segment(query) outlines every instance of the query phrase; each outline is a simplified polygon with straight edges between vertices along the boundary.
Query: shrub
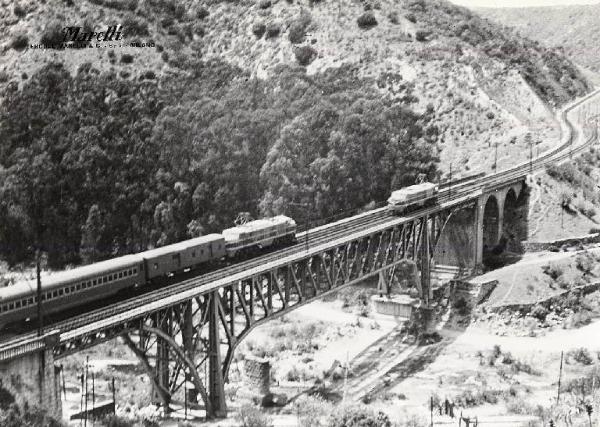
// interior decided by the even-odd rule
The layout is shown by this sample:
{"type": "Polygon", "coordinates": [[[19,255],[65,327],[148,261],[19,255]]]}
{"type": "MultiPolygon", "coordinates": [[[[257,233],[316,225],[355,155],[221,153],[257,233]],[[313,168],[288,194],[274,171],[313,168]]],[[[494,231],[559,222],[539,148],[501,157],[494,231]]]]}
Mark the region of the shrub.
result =
{"type": "Polygon", "coordinates": [[[24,49],[28,47],[29,41],[27,35],[21,34],[19,34],[12,39],[11,43],[11,47],[16,50],[19,51],[24,49]]]}
{"type": "Polygon", "coordinates": [[[147,22],[137,17],[130,13],[128,13],[123,20],[123,26],[128,35],[135,36],[145,36],[149,35],[148,26],[147,22]]]}
{"type": "Polygon", "coordinates": [[[530,365],[517,359],[514,359],[510,365],[511,369],[511,371],[515,374],[517,374],[521,372],[531,375],[537,376],[541,375],[541,372],[535,369],[530,365]]]}
{"type": "Polygon", "coordinates": [[[271,22],[267,24],[266,29],[266,37],[269,38],[274,38],[278,36],[280,32],[280,25],[274,22],[271,22]]]}
{"type": "Polygon", "coordinates": [[[375,17],[372,12],[365,12],[357,19],[357,23],[360,29],[369,29],[377,25],[378,25],[378,23],[375,17]]]}
{"type": "Polygon", "coordinates": [[[541,321],[545,320],[549,312],[543,305],[538,304],[533,307],[533,308],[531,312],[532,316],[536,318],[541,321]]]}
{"type": "Polygon", "coordinates": [[[572,357],[576,362],[585,365],[590,365],[594,362],[589,352],[586,348],[582,347],[581,348],[575,349],[568,352],[568,356],[572,357]]]}
{"type": "Polygon", "coordinates": [[[266,9],[270,7],[271,7],[271,1],[269,0],[261,0],[259,3],[259,7],[262,9],[266,9]]]}
{"type": "Polygon", "coordinates": [[[115,415],[111,415],[109,416],[108,416],[102,420],[102,425],[106,427],[133,427],[135,426],[135,422],[115,415]]]}
{"type": "Polygon", "coordinates": [[[502,355],[502,363],[505,364],[509,364],[507,365],[513,364],[515,360],[510,352],[507,352],[502,355]]]}
{"type": "Polygon", "coordinates": [[[288,37],[292,44],[298,44],[303,42],[305,37],[307,27],[310,25],[312,19],[309,13],[302,13],[299,18],[295,19],[290,26],[288,37]]]}
{"type": "Polygon", "coordinates": [[[474,392],[471,390],[467,390],[455,396],[453,400],[459,406],[465,408],[479,406],[485,403],[494,404],[498,403],[498,391],[490,390],[482,389],[484,390],[478,390],[474,392]]]}
{"type": "Polygon", "coordinates": [[[304,66],[308,65],[314,60],[318,53],[310,46],[302,46],[294,49],[294,53],[298,63],[304,66]]]}
{"type": "Polygon", "coordinates": [[[0,411],[0,426],[13,427],[63,427],[63,423],[47,415],[46,411],[37,407],[29,408],[26,403],[22,412],[14,403],[5,411],[0,411]]]}
{"type": "Polygon", "coordinates": [[[588,310],[583,310],[573,314],[573,315],[569,318],[564,326],[568,328],[575,328],[587,325],[591,323],[592,317],[588,310]]]}
{"type": "Polygon", "coordinates": [[[261,23],[254,23],[252,27],[252,31],[255,36],[260,39],[262,37],[266,30],[266,28],[265,24],[261,23]]]}
{"type": "Polygon", "coordinates": [[[563,272],[562,267],[556,264],[551,263],[542,267],[542,270],[544,274],[548,275],[551,279],[556,280],[561,276],[563,275],[563,272]]]}
{"type": "Polygon", "coordinates": [[[171,27],[174,23],[174,18],[171,16],[166,16],[162,18],[160,22],[162,27],[165,28],[171,27]]]}
{"type": "Polygon", "coordinates": [[[358,294],[357,298],[358,302],[358,307],[359,315],[363,317],[368,317],[370,310],[370,304],[369,297],[367,293],[363,291],[362,291],[358,294]]]}
{"type": "Polygon", "coordinates": [[[59,22],[54,22],[47,25],[43,31],[40,41],[43,44],[56,47],[63,43],[63,37],[62,26],[59,22]]]}
{"type": "Polygon", "coordinates": [[[203,37],[205,34],[205,30],[203,25],[199,23],[195,23],[193,27],[193,33],[201,37],[203,37]]]}
{"type": "Polygon", "coordinates": [[[463,297],[460,297],[454,301],[453,304],[453,308],[459,315],[464,316],[468,314],[469,312],[469,306],[467,302],[463,297]]]}
{"type": "Polygon", "coordinates": [[[197,12],[197,15],[198,19],[202,19],[201,20],[209,16],[209,11],[204,7],[200,7],[197,12]]]}
{"type": "Polygon", "coordinates": [[[322,426],[321,418],[322,418],[331,414],[332,408],[331,404],[319,396],[302,396],[293,403],[294,412],[297,414],[299,427],[318,427],[322,426]]]}
{"type": "Polygon", "coordinates": [[[335,411],[331,418],[330,427],[391,427],[391,422],[387,416],[381,412],[376,412],[372,409],[364,405],[353,405],[351,406],[345,406],[340,408],[335,411]]]}
{"type": "Polygon", "coordinates": [[[128,64],[132,63],[134,59],[133,55],[129,54],[122,54],[121,59],[121,63],[128,64]]]}
{"type": "Polygon", "coordinates": [[[14,9],[13,7],[13,12],[17,17],[22,18],[26,16],[27,12],[25,8],[20,4],[15,4],[14,9]]]}
{"type": "Polygon", "coordinates": [[[397,12],[390,12],[388,15],[388,17],[389,21],[393,24],[398,24],[399,22],[399,18],[397,12]]]}
{"type": "Polygon", "coordinates": [[[271,418],[256,407],[249,404],[245,404],[240,407],[236,416],[236,417],[240,422],[241,427],[272,427],[273,425],[271,418]]]}
{"type": "Polygon", "coordinates": [[[594,267],[594,263],[593,259],[588,255],[590,254],[584,253],[586,254],[581,254],[576,257],[576,268],[585,274],[590,274],[592,271],[594,267]]]}
{"type": "Polygon", "coordinates": [[[427,41],[429,36],[431,35],[431,32],[430,31],[418,30],[415,34],[415,40],[421,42],[427,41]]]}
{"type": "Polygon", "coordinates": [[[140,79],[147,79],[151,80],[156,79],[156,74],[155,72],[151,70],[147,70],[147,71],[143,73],[140,77],[140,79]]]}
{"type": "Polygon", "coordinates": [[[501,356],[502,354],[501,347],[498,345],[494,345],[492,349],[492,356],[495,358],[497,358],[501,356]]]}
{"type": "Polygon", "coordinates": [[[566,210],[570,210],[570,205],[572,202],[572,197],[571,193],[567,191],[562,191],[559,197],[560,203],[562,208],[566,210]]]}
{"type": "Polygon", "coordinates": [[[409,22],[416,23],[417,21],[416,16],[412,13],[410,13],[405,16],[405,17],[409,22]]]}

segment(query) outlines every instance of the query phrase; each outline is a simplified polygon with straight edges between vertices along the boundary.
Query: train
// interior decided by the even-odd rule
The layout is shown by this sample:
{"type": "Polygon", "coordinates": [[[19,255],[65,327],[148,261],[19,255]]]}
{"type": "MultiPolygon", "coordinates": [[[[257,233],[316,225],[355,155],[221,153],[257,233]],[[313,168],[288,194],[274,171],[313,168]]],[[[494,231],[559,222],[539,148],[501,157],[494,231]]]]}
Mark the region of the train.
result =
{"type": "Polygon", "coordinates": [[[439,190],[438,184],[427,182],[410,186],[392,192],[387,202],[389,210],[396,214],[404,214],[423,207],[436,205],[437,201],[437,197],[439,190]]]}
{"type": "MultiPolygon", "coordinates": [[[[253,221],[224,230],[219,234],[210,234],[135,254],[127,255],[56,273],[48,276],[42,280],[41,299],[44,315],[56,313],[114,295],[124,290],[140,288],[161,279],[229,260],[234,260],[253,255],[267,248],[295,242],[296,223],[292,218],[282,215],[272,217],[253,221]]],[[[37,317],[37,280],[25,280],[0,289],[0,329],[9,324],[14,324],[37,317]]]]}

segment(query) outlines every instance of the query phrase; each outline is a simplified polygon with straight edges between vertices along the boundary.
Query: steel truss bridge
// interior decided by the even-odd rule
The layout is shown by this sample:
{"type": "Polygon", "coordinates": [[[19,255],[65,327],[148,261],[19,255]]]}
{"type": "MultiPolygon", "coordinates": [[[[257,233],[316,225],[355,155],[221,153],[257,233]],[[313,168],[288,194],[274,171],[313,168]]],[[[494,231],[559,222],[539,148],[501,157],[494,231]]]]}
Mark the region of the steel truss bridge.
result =
{"type": "Polygon", "coordinates": [[[338,289],[377,276],[384,281],[390,281],[398,265],[408,260],[417,264],[420,271],[419,291],[424,306],[428,306],[431,293],[430,278],[437,247],[450,221],[457,212],[471,209],[472,215],[474,265],[481,262],[482,233],[486,203],[493,196],[503,201],[511,190],[517,198],[524,190],[527,175],[587,150],[597,139],[597,125],[589,123],[590,135],[585,137],[581,144],[574,145],[578,135],[566,118],[567,111],[576,107],[598,93],[594,93],[575,103],[562,114],[567,133],[561,146],[541,156],[502,172],[454,185],[441,185],[438,204],[401,217],[392,216],[384,207],[298,234],[298,244],[263,256],[194,278],[54,324],[48,328],[56,331],[54,342],[45,338],[44,344],[33,334],[27,334],[0,345],[0,362],[18,358],[50,346],[50,354],[56,360],[116,337],[121,337],[139,359],[154,387],[156,397],[165,408],[183,398],[185,384],[190,381],[195,386],[188,396],[191,406],[203,407],[208,417],[227,415],[224,387],[237,345],[257,326],[338,289]]]}

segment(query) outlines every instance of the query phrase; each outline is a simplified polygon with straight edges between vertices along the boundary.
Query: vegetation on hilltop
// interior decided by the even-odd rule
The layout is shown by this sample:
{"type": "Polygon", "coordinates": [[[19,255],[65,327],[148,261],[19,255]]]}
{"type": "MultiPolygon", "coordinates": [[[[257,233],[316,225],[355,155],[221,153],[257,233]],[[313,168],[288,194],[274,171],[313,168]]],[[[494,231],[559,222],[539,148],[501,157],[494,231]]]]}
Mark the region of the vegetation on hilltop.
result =
{"type": "Polygon", "coordinates": [[[456,37],[468,45],[484,52],[486,56],[497,59],[508,67],[517,69],[540,97],[554,105],[561,105],[574,98],[585,94],[590,88],[581,72],[557,50],[542,46],[537,42],[519,36],[513,31],[507,28],[503,29],[496,24],[484,19],[467,9],[453,5],[443,0],[405,0],[407,9],[411,12],[412,20],[430,30],[435,34],[450,37],[456,37]]]}
{"type": "Polygon", "coordinates": [[[547,46],[560,48],[562,53],[575,62],[596,72],[600,72],[600,27],[597,22],[600,15],[600,5],[571,5],[573,6],[524,8],[486,8],[476,9],[477,13],[501,24],[515,28],[522,34],[547,46]]]}

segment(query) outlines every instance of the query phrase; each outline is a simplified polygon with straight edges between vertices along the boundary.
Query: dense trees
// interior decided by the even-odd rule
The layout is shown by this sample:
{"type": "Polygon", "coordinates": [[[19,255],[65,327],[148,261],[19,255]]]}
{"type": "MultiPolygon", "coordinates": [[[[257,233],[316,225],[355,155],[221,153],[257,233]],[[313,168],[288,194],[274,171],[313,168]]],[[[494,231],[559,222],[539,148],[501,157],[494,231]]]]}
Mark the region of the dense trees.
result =
{"type": "Polygon", "coordinates": [[[49,264],[54,265],[76,260],[81,240],[81,228],[90,214],[90,207],[95,203],[104,214],[98,228],[103,230],[103,236],[94,236],[94,240],[105,243],[99,249],[103,256],[111,254],[113,245],[124,251],[130,243],[128,237],[140,230],[132,230],[130,214],[141,213],[139,207],[147,198],[145,182],[154,165],[152,159],[143,155],[152,133],[152,123],[161,108],[155,83],[148,82],[134,83],[121,81],[112,74],[98,74],[88,66],[83,66],[77,76],[72,76],[59,64],[51,64],[40,70],[19,90],[13,86],[5,95],[0,117],[0,138],[3,142],[0,152],[3,178],[0,184],[0,212],[5,215],[0,222],[0,237],[4,254],[11,263],[23,259],[34,244],[41,244],[49,253],[49,264]]]}
{"type": "Polygon", "coordinates": [[[283,212],[301,219],[309,206],[313,217],[323,217],[385,199],[392,188],[413,183],[417,173],[425,173],[434,180],[436,168],[435,127],[429,123],[429,115],[416,115],[410,108],[411,95],[394,102],[381,98],[373,81],[358,79],[352,69],[344,68],[309,77],[302,68],[282,67],[271,80],[254,79],[222,63],[201,63],[189,59],[191,73],[174,81],[125,81],[110,73],[99,73],[87,64],[73,77],[58,63],[44,67],[19,89],[11,87],[0,110],[0,138],[5,142],[0,149],[0,239],[2,255],[12,263],[29,258],[36,243],[49,252],[48,263],[57,266],[81,260],[89,262],[231,227],[238,211],[257,216],[283,212]]]}

